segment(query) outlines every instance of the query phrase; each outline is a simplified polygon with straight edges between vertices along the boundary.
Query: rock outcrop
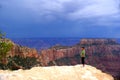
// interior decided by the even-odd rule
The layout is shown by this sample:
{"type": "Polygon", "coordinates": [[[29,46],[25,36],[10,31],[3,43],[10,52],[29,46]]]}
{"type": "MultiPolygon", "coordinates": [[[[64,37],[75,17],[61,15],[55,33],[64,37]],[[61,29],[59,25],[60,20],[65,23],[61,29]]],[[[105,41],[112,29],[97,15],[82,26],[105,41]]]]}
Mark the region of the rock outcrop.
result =
{"type": "Polygon", "coordinates": [[[0,80],[114,80],[113,77],[108,74],[104,73],[100,70],[99,70],[94,67],[89,66],[87,65],[84,67],[80,66],[82,65],[77,65],[75,66],[61,66],[57,67],[59,66],[47,67],[35,67],[29,70],[25,70],[11,71],[2,71],[1,69],[0,74],[0,80]]]}
{"type": "Polygon", "coordinates": [[[120,64],[119,65],[120,59],[120,44],[117,43],[115,39],[82,39],[79,43],[72,47],[60,49],[54,49],[56,48],[46,50],[42,50],[40,56],[42,62],[44,66],[55,65],[56,65],[56,64],[60,66],[63,65],[73,65],[80,64],[80,58],[79,54],[81,50],[81,47],[84,46],[86,50],[86,64],[89,64],[98,68],[104,71],[113,75],[114,76],[119,76],[120,64]]]}
{"type": "Polygon", "coordinates": [[[76,47],[72,47],[72,48],[63,49],[59,49],[57,50],[53,48],[54,49],[43,50],[41,51],[40,56],[43,64],[46,65],[51,61],[53,61],[61,58],[68,57],[72,57],[77,54],[79,53],[79,51],[76,47]]]}
{"type": "Polygon", "coordinates": [[[3,42],[11,43],[13,45],[11,50],[8,52],[8,56],[13,56],[18,55],[22,57],[36,57],[37,58],[38,57],[38,53],[36,49],[28,48],[29,47],[24,47],[16,44],[10,40],[8,39],[0,39],[0,42],[4,41],[3,42]]]}

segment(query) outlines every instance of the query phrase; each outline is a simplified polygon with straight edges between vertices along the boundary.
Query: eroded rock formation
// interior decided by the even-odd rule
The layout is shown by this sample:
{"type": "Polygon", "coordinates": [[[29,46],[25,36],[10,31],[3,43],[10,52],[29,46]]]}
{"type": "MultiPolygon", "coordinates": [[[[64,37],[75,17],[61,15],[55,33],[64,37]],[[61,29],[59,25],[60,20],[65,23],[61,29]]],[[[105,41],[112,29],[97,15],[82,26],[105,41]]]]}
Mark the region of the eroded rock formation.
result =
{"type": "Polygon", "coordinates": [[[79,54],[81,50],[81,47],[84,46],[86,50],[86,64],[89,64],[94,66],[104,71],[113,75],[114,76],[119,76],[120,64],[119,65],[120,59],[120,44],[117,43],[115,39],[83,39],[79,42],[81,43],[76,44],[75,46],[61,49],[54,49],[42,50],[40,56],[41,56],[41,60],[43,64],[43,65],[47,66],[51,65],[55,65],[56,64],[60,66],[65,65],[73,65],[80,64],[80,58],[79,54]]]}
{"type": "Polygon", "coordinates": [[[13,45],[11,50],[8,52],[8,56],[13,56],[18,55],[22,57],[36,57],[37,58],[38,57],[38,53],[36,49],[34,49],[22,46],[16,44],[10,40],[8,39],[0,39],[1,43],[3,41],[4,42],[11,43],[13,45]]]}

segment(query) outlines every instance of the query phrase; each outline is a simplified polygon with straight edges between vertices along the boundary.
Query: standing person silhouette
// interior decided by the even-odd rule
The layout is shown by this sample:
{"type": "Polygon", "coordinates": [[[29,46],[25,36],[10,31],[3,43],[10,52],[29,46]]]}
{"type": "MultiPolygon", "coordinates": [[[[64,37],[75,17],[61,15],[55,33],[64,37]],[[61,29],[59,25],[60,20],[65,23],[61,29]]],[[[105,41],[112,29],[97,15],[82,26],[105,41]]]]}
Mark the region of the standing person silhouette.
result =
{"type": "Polygon", "coordinates": [[[80,55],[81,57],[81,61],[83,65],[84,68],[85,64],[85,48],[83,47],[81,47],[81,51],[80,55]]]}

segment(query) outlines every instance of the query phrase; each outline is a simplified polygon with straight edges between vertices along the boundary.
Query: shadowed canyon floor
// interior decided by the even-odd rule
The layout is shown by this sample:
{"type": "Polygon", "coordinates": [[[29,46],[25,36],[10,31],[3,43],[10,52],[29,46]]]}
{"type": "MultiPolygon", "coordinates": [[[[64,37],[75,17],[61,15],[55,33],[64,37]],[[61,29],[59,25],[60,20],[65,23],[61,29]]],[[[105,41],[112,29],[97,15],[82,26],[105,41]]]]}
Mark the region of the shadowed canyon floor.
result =
{"type": "Polygon", "coordinates": [[[20,70],[22,69],[15,71],[11,71],[7,70],[3,71],[5,70],[0,70],[0,80],[113,80],[113,77],[108,74],[104,73],[100,70],[99,70],[94,67],[87,65],[84,67],[81,65],[78,65],[74,66],[60,66],[44,67],[35,67],[29,70],[20,70]]]}

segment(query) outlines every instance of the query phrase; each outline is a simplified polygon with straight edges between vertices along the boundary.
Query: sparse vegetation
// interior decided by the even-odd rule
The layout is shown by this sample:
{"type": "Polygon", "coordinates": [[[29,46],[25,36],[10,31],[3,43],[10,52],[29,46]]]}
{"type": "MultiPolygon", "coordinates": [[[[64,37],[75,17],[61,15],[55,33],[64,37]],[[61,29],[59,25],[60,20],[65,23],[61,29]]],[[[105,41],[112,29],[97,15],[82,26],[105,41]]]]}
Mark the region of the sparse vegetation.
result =
{"type": "Polygon", "coordinates": [[[32,57],[24,57],[16,56],[10,57],[12,56],[6,57],[8,56],[8,52],[12,49],[13,45],[10,41],[9,43],[9,40],[5,39],[5,33],[4,33],[0,31],[0,69],[4,69],[3,70],[7,69],[14,70],[22,68],[23,69],[28,69],[38,64],[37,59],[38,58],[32,57]]]}
{"type": "MultiPolygon", "coordinates": [[[[8,66],[12,64],[14,63],[15,64],[22,67],[24,69],[29,69],[38,64],[37,59],[38,58],[30,57],[26,57],[26,58],[18,56],[14,56],[14,57],[9,58],[9,61],[8,66]]],[[[10,66],[10,67],[11,67],[12,66],[10,66]]]]}
{"type": "Polygon", "coordinates": [[[56,46],[50,47],[50,49],[54,48],[52,49],[57,49],[57,50],[61,49],[65,49],[70,47],[68,46],[63,46],[59,44],[54,45],[56,46]]]}
{"type": "Polygon", "coordinates": [[[8,53],[8,51],[10,51],[12,47],[12,43],[2,42],[0,42],[0,60],[4,59],[4,57],[5,59],[8,53]]]}
{"type": "Polygon", "coordinates": [[[31,57],[26,57],[26,58],[18,56],[13,56],[15,57],[9,57],[7,58],[8,62],[7,64],[0,63],[0,69],[6,70],[7,69],[13,70],[22,69],[29,69],[33,67],[38,64],[40,63],[37,61],[37,58],[31,57]]]}
{"type": "Polygon", "coordinates": [[[2,38],[6,37],[5,36],[5,33],[2,33],[0,30],[0,63],[1,61],[2,60],[6,58],[8,53],[11,49],[13,45],[12,44],[12,43],[4,41],[6,40],[2,38]]]}

